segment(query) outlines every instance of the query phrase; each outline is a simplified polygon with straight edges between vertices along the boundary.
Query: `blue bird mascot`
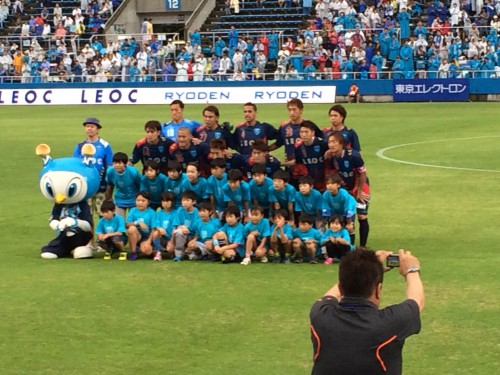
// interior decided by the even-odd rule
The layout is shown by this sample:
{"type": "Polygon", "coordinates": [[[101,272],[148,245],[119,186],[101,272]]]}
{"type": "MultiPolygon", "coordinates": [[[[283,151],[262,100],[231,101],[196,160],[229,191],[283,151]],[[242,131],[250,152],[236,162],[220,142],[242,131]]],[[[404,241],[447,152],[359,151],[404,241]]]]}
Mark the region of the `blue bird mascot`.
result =
{"type": "Polygon", "coordinates": [[[43,158],[44,165],[39,176],[41,193],[48,199],[55,202],[49,221],[50,228],[56,232],[57,236],[41,249],[41,257],[45,259],[55,259],[63,257],[73,257],[79,259],[93,257],[92,248],[87,246],[93,235],[93,221],[91,211],[86,200],[96,194],[100,183],[99,173],[95,166],[95,161],[92,156],[96,153],[93,145],[89,144],[82,147],[83,159],[73,157],[54,159],[50,157],[50,147],[45,144],[41,144],[36,147],[36,154],[43,158]]]}

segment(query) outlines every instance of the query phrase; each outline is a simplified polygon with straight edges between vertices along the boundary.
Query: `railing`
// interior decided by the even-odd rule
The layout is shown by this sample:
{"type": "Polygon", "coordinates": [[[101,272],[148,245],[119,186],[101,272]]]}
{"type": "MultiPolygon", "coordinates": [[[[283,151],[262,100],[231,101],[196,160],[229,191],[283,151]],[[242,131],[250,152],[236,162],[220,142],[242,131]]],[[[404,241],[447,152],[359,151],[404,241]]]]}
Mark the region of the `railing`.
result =
{"type": "MultiPolygon", "coordinates": [[[[49,34],[45,37],[39,36],[30,36],[28,37],[19,35],[11,36],[4,36],[0,37],[0,43],[7,44],[15,43],[19,46],[19,50],[23,52],[31,47],[34,39],[46,50],[47,50],[53,47],[57,47],[56,43],[55,34],[49,34]]],[[[64,39],[69,42],[68,49],[68,54],[76,53],[81,50],[82,41],[79,35],[75,35],[71,36],[66,36],[64,39]],[[69,49],[76,49],[77,51],[72,51],[69,49]]]]}
{"type": "MultiPolygon", "coordinates": [[[[310,81],[312,85],[315,81],[320,80],[335,81],[356,79],[357,80],[382,80],[393,79],[396,74],[400,75],[403,78],[402,72],[387,71],[388,72],[374,72],[375,78],[370,78],[371,72],[366,79],[360,78],[360,72],[337,72],[331,73],[317,72],[312,75],[307,73],[278,73],[240,74],[223,74],[217,73],[205,74],[201,76],[190,77],[189,81],[197,82],[204,81],[208,82],[219,81],[245,81],[249,80],[270,81],[310,81]]],[[[163,74],[159,69],[156,73],[131,77],[126,73],[115,75],[98,76],[85,74],[81,75],[70,74],[60,75],[53,74],[46,76],[42,76],[38,75],[34,76],[29,75],[19,76],[0,76],[0,84],[39,83],[62,83],[60,84],[103,82],[169,82],[176,81],[177,74],[163,74]]],[[[468,69],[455,72],[426,71],[416,72],[413,78],[421,78],[419,79],[432,78],[428,75],[435,75],[434,79],[465,78],[479,79],[484,78],[500,78],[500,68],[497,70],[476,70],[468,69]]],[[[184,81],[188,81],[187,76],[184,81]]]]}
{"type": "MultiPolygon", "coordinates": [[[[134,38],[136,41],[141,42],[146,34],[138,33],[130,33],[128,34],[93,34],[89,40],[90,44],[97,40],[101,41],[105,40],[108,42],[112,41],[113,42],[123,41],[125,39],[129,39],[134,38]]],[[[153,34],[147,34],[153,36],[155,40],[164,41],[170,38],[173,38],[174,43],[179,44],[183,44],[180,40],[180,33],[155,33],[153,34]]]]}
{"type": "MultiPolygon", "coordinates": [[[[245,35],[249,37],[260,37],[263,33],[268,34],[273,30],[278,34],[279,41],[278,50],[284,43],[284,31],[280,29],[270,29],[266,30],[260,29],[237,29],[240,36],[245,35]]],[[[219,36],[223,38],[223,39],[227,39],[228,31],[216,31],[214,32],[200,32],[201,38],[206,40],[207,37],[212,40],[212,46],[214,46],[216,41],[219,36]]]]}

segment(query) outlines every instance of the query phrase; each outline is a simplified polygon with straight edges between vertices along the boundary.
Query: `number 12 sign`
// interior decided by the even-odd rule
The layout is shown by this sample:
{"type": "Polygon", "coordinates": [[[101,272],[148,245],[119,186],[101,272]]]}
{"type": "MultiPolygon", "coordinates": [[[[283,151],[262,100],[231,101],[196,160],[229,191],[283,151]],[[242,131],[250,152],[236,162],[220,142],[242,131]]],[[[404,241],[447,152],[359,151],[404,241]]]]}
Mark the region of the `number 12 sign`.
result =
{"type": "Polygon", "coordinates": [[[180,10],[181,8],[181,0],[166,0],[166,10],[180,10]]]}

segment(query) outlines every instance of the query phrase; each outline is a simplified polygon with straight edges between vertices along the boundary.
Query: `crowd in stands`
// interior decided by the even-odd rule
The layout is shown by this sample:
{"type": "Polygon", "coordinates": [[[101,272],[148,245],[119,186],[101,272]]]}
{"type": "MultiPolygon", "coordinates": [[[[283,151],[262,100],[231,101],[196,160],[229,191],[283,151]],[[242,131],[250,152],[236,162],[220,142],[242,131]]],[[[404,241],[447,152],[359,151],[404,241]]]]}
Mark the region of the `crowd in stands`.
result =
{"type": "Polygon", "coordinates": [[[369,232],[368,213],[370,194],[365,164],[361,156],[361,146],[356,132],[343,125],[348,113],[342,105],[334,105],[328,111],[330,125],[321,130],[314,123],[304,118],[304,105],[300,99],[292,99],[285,104],[288,114],[279,127],[258,120],[257,106],[249,102],[243,105],[244,120],[233,129],[227,123],[219,124],[220,113],[217,107],[208,104],[202,111],[202,122],[183,118],[184,104],[179,99],[170,103],[171,121],[162,124],[154,119],[144,125],[145,137],[136,142],[131,153],[113,152],[110,144],[99,137],[100,121],[91,117],[84,123],[87,139],[76,147],[74,157],[80,157],[84,144],[93,144],[97,151],[95,155],[103,180],[101,192],[104,202],[100,209],[96,201],[92,211],[103,214],[96,231],[100,245],[109,252],[120,252],[121,259],[126,259],[125,246],[129,241],[129,259],[135,260],[140,253],[161,260],[165,255],[177,261],[189,259],[209,259],[250,264],[253,257],[265,263],[272,254],[276,262],[289,263],[292,256],[297,264],[305,260],[315,263],[320,255],[328,265],[354,248],[356,218],[359,225],[359,246],[366,247],[369,232]],[[284,158],[277,159],[269,151],[284,148],[284,158]],[[136,167],[140,162],[142,175],[136,167]]]}
{"type": "MultiPolygon", "coordinates": [[[[146,18],[141,31],[148,34],[142,40],[126,39],[106,45],[99,41],[86,45],[77,56],[67,50],[67,35],[76,35],[87,28],[99,29],[103,18],[113,12],[113,2],[100,0],[86,4],[85,13],[75,7],[71,16],[61,19],[57,4],[51,16],[44,6],[41,14],[22,26],[23,35],[32,39],[30,48],[21,52],[18,45],[0,45],[0,77],[17,76],[23,82],[44,82],[49,80],[103,82],[110,81],[168,81],[259,80],[266,79],[283,80],[411,78],[450,78],[459,77],[484,78],[500,76],[500,44],[498,36],[500,29],[500,0],[488,0],[484,3],[470,0],[454,0],[446,6],[438,0],[423,2],[402,0],[394,1],[385,0],[377,1],[318,0],[310,5],[307,0],[302,3],[304,11],[314,16],[296,38],[279,39],[279,29],[263,33],[258,37],[251,37],[232,26],[227,33],[208,45],[198,30],[190,33],[187,42],[181,48],[171,40],[156,40],[148,25],[153,20],[146,18]],[[58,43],[49,49],[42,49],[44,38],[53,39],[58,43]]],[[[296,5],[296,2],[283,2],[283,6],[296,5]]]]}

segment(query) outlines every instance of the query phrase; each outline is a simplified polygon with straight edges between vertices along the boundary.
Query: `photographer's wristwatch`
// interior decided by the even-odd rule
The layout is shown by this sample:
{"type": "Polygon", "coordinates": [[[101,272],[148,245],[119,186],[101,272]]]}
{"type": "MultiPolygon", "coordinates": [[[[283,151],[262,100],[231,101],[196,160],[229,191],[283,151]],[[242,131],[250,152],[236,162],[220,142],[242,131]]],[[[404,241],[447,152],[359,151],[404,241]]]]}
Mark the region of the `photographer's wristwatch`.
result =
{"type": "Polygon", "coordinates": [[[418,266],[409,266],[407,269],[406,275],[405,276],[409,274],[409,273],[420,272],[420,267],[418,266]]]}

